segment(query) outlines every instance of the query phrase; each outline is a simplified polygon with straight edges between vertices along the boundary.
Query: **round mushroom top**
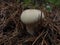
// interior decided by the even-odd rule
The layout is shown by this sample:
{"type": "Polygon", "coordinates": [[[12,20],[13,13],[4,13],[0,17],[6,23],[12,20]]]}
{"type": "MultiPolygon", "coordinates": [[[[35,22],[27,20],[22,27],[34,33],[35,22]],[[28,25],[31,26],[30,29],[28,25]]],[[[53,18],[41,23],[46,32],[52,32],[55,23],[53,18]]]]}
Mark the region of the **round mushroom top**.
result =
{"type": "Polygon", "coordinates": [[[35,9],[26,9],[28,10],[24,10],[21,15],[21,20],[24,24],[28,24],[37,22],[41,17],[44,18],[44,14],[40,12],[42,11],[35,9]]]}

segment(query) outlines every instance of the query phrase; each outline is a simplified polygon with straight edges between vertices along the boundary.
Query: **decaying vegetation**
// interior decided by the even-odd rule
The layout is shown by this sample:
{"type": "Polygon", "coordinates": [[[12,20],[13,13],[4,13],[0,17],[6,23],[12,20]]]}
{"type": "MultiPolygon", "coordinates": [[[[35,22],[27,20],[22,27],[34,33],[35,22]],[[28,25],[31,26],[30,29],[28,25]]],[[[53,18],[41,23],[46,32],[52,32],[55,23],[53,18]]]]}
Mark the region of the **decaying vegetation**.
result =
{"type": "MultiPolygon", "coordinates": [[[[37,23],[37,24],[33,29],[38,31],[35,31],[35,35],[33,36],[29,34],[26,30],[26,28],[25,24],[22,23],[20,19],[20,14],[21,14],[23,10],[27,9],[29,7],[24,7],[24,4],[20,3],[12,2],[14,1],[9,2],[8,0],[8,2],[4,1],[1,0],[0,3],[0,45],[60,45],[60,9],[54,6],[55,5],[50,5],[53,6],[52,10],[53,11],[49,12],[46,10],[45,9],[43,6],[36,7],[36,8],[42,10],[45,14],[45,19],[40,21],[40,23],[37,23]]],[[[31,4],[29,8],[34,8],[35,8],[35,7],[31,7],[33,6],[31,4]]]]}

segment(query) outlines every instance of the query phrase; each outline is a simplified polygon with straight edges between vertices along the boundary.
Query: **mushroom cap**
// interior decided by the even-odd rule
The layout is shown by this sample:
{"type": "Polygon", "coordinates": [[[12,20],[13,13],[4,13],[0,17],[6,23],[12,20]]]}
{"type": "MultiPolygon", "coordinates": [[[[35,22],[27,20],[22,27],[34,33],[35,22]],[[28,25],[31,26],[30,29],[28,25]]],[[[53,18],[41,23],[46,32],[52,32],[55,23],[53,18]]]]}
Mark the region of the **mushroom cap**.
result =
{"type": "Polygon", "coordinates": [[[24,24],[28,24],[37,22],[41,17],[43,18],[44,18],[44,14],[42,12],[42,17],[41,15],[41,11],[36,9],[26,9],[28,10],[24,10],[21,15],[21,20],[24,24]]]}

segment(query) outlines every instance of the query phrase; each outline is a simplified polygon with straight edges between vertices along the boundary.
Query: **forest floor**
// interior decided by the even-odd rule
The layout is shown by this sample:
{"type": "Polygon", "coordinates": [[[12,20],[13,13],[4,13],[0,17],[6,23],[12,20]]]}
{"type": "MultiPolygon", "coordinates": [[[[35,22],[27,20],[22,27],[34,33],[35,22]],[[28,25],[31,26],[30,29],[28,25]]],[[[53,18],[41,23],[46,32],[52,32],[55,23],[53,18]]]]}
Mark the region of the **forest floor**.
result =
{"type": "Polygon", "coordinates": [[[48,12],[44,10],[44,11],[46,18],[45,18],[43,22],[42,20],[42,25],[38,24],[37,25],[35,28],[36,28],[37,31],[38,29],[37,34],[35,31],[36,35],[33,36],[28,33],[26,29],[26,25],[21,22],[20,17],[21,14],[24,9],[22,8],[22,4],[18,3],[9,2],[9,3],[4,1],[0,3],[0,45],[60,45],[60,9],[59,8],[55,8],[51,11],[53,12],[48,12]]]}

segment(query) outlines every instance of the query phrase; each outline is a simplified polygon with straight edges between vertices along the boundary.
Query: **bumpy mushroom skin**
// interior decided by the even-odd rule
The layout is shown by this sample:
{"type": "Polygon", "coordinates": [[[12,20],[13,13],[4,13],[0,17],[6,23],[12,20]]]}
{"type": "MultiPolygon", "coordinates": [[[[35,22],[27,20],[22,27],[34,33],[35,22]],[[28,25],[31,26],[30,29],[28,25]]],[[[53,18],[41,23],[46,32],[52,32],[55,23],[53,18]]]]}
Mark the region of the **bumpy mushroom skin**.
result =
{"type": "Polygon", "coordinates": [[[36,22],[38,22],[38,19],[39,21],[41,17],[43,20],[44,16],[44,15],[43,11],[41,14],[41,11],[36,9],[26,9],[28,10],[24,10],[21,15],[21,20],[24,24],[28,24],[26,25],[27,27],[27,32],[31,34],[35,33],[34,32],[33,28],[34,26],[33,27],[34,23],[37,24],[36,22]]]}

